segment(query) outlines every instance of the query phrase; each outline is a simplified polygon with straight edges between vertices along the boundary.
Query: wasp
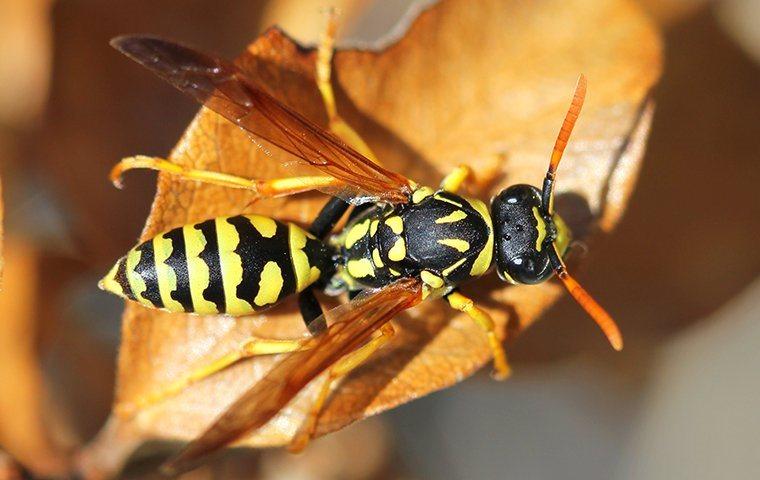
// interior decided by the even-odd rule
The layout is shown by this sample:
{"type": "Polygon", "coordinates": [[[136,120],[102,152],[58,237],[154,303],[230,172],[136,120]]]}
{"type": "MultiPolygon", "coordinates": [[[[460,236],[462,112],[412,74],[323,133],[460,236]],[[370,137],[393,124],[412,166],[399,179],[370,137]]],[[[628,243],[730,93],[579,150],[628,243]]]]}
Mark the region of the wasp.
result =
{"type": "Polygon", "coordinates": [[[259,139],[263,139],[319,171],[320,175],[263,180],[242,178],[216,172],[189,169],[159,158],[139,156],[122,160],[111,173],[116,182],[127,169],[148,168],[170,173],[185,179],[251,190],[265,198],[318,190],[332,196],[308,228],[260,215],[238,215],[215,218],[169,230],[136,246],[119,260],[101,282],[100,287],[144,306],[174,312],[202,314],[249,315],[274,306],[287,297],[297,294],[301,315],[311,335],[305,340],[252,339],[230,354],[188,374],[164,390],[139,400],[134,408],[153,404],[243,358],[261,354],[288,353],[278,364],[228,408],[212,425],[168,464],[176,470],[264,425],[317,376],[327,372],[323,385],[293,443],[294,450],[303,448],[315,432],[317,419],[333,384],[367,360],[394,336],[392,317],[424,300],[439,299],[472,318],[482,329],[492,350],[496,378],[506,378],[510,367],[490,316],[459,291],[459,286],[494,271],[510,284],[538,284],[555,275],[604,332],[615,350],[622,349],[622,336],[611,317],[570,274],[563,260],[571,241],[571,231],[552,205],[556,171],[585,98],[586,78],[581,75],[552,152],[542,188],[522,184],[510,186],[494,196],[489,205],[457,192],[473,172],[462,165],[445,177],[438,188],[429,188],[383,167],[361,139],[337,114],[329,81],[332,43],[327,35],[320,46],[317,79],[330,120],[330,130],[323,129],[272,96],[265,87],[229,61],[166,40],[147,36],[124,36],[112,40],[113,46],[169,83],[259,139]],[[324,313],[314,293],[318,290],[333,296],[347,291],[350,301],[324,313]],[[344,227],[334,232],[334,227],[353,206],[344,227]]]}

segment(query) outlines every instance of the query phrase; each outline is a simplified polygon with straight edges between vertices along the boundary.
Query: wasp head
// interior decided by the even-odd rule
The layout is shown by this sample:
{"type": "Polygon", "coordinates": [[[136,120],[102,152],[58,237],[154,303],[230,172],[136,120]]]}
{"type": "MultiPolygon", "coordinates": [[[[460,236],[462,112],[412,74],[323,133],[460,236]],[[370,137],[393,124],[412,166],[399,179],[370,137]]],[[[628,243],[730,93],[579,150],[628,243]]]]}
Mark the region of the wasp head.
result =
{"type": "Polygon", "coordinates": [[[530,185],[518,184],[505,189],[493,199],[491,207],[494,224],[495,242],[495,256],[498,275],[504,280],[517,284],[534,284],[543,282],[551,276],[555,269],[549,254],[553,242],[562,256],[566,252],[570,239],[570,231],[557,213],[551,215],[542,204],[542,194],[540,190],[530,185]]]}

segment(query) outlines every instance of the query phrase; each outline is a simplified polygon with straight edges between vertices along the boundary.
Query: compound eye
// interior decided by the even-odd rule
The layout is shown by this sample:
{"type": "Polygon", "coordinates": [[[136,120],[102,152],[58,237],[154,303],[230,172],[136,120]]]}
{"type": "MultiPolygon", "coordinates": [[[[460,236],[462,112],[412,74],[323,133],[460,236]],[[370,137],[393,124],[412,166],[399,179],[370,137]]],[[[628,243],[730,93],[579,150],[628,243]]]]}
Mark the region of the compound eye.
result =
{"type": "Polygon", "coordinates": [[[548,256],[544,255],[528,253],[516,256],[509,260],[508,268],[508,272],[513,279],[519,283],[526,284],[533,284],[540,283],[550,276],[551,272],[548,256]]]}

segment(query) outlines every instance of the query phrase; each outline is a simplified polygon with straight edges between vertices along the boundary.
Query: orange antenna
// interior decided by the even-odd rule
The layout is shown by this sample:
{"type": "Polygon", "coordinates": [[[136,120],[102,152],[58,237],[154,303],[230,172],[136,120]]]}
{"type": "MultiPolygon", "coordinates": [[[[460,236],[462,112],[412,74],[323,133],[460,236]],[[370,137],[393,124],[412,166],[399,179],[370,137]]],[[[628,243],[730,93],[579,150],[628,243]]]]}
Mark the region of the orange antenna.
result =
{"type": "MultiPolygon", "coordinates": [[[[569,293],[597,324],[602,330],[613,348],[619,352],[623,347],[623,339],[618,327],[612,318],[568,272],[554,241],[548,251],[550,260],[557,275],[569,293]]],[[[542,204],[546,214],[553,215],[554,211],[553,201],[554,181],[557,169],[583,105],[585,98],[587,86],[586,78],[582,73],[578,80],[572,102],[567,112],[553,149],[550,162],[544,182],[542,193],[542,204]]]]}
{"type": "Polygon", "coordinates": [[[587,84],[585,75],[581,74],[577,82],[574,96],[556,140],[552,153],[550,162],[546,176],[544,180],[542,195],[542,204],[547,214],[551,216],[554,212],[553,198],[555,174],[571,134],[579,115],[585,99],[587,84]]]}
{"type": "Polygon", "coordinates": [[[623,341],[621,332],[613,319],[569,273],[557,249],[556,245],[553,242],[548,252],[556,273],[569,293],[598,325],[606,336],[609,342],[614,349],[618,351],[622,350],[623,346],[623,341]]]}

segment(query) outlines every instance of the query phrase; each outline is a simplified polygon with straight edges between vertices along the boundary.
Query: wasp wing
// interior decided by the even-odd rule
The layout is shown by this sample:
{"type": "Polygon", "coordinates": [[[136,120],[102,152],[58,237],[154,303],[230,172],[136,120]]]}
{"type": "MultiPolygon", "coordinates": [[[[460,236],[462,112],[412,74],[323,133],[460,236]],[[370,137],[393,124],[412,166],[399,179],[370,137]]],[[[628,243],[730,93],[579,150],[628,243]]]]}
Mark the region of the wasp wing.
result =
{"type": "Polygon", "coordinates": [[[313,339],[308,349],[291,353],[271,369],[267,374],[240,397],[200,436],[189,444],[179,455],[169,461],[164,467],[166,471],[174,473],[184,470],[191,466],[201,457],[225,446],[267,423],[305,387],[320,374],[330,368],[336,361],[355,350],[366,342],[374,332],[400,312],[411,307],[421,300],[421,289],[419,281],[412,279],[402,279],[381,289],[358,296],[349,303],[336,307],[324,316],[330,325],[325,333],[313,339]]]}
{"type": "Polygon", "coordinates": [[[164,80],[252,134],[288,152],[304,162],[345,183],[347,187],[341,192],[327,190],[331,195],[339,195],[355,203],[383,200],[392,203],[406,202],[411,189],[411,182],[402,175],[385,169],[354,150],[333,134],[324,130],[275,98],[231,62],[163,39],[146,36],[123,36],[112,39],[111,45],[124,54],[144,66],[164,80]]]}

